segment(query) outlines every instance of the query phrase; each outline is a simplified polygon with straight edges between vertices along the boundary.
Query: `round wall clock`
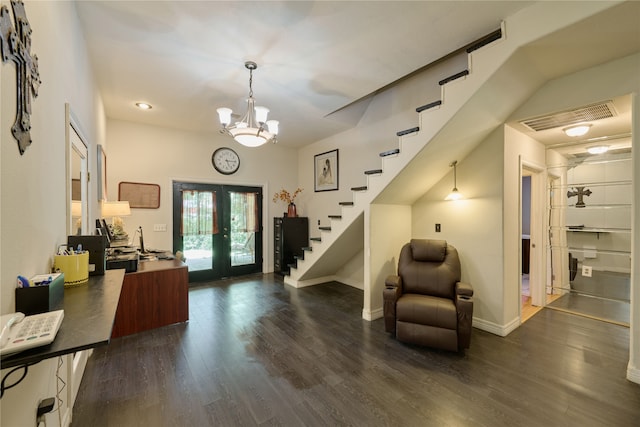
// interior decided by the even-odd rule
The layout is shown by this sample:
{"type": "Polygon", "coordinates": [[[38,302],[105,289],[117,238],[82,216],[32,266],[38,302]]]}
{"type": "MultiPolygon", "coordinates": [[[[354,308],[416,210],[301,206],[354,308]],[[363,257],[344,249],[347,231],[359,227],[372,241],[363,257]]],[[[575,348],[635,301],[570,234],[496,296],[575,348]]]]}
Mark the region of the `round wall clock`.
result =
{"type": "Polygon", "coordinates": [[[212,158],[212,163],[214,167],[218,172],[222,174],[229,175],[235,173],[239,169],[240,163],[240,159],[238,155],[235,151],[230,148],[226,147],[216,149],[213,153],[212,158]]]}

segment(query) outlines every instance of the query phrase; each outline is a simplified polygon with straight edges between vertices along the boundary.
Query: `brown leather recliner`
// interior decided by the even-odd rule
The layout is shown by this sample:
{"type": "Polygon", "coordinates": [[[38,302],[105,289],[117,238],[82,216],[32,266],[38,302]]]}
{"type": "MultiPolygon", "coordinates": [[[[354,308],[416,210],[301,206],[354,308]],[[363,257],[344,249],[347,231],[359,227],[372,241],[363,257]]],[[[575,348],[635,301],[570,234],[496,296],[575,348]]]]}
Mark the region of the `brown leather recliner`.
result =
{"type": "Polygon", "coordinates": [[[469,284],[460,282],[461,274],[459,257],[456,249],[444,240],[413,239],[402,247],[398,263],[398,275],[387,277],[383,293],[385,330],[395,334],[399,341],[454,351],[459,351],[469,347],[470,342],[473,310],[473,287],[469,284]]]}

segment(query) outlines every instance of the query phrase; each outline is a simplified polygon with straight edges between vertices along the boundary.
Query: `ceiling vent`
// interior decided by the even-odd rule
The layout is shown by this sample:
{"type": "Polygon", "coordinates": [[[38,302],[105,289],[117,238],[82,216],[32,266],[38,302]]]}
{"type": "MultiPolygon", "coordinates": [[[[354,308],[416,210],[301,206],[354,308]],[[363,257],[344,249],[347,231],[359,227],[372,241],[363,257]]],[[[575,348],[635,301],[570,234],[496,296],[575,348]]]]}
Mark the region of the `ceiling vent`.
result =
{"type": "Polygon", "coordinates": [[[551,114],[521,121],[520,123],[534,131],[541,131],[556,128],[564,127],[575,124],[594,121],[613,117],[617,115],[612,101],[608,101],[586,106],[575,109],[551,114]]]}

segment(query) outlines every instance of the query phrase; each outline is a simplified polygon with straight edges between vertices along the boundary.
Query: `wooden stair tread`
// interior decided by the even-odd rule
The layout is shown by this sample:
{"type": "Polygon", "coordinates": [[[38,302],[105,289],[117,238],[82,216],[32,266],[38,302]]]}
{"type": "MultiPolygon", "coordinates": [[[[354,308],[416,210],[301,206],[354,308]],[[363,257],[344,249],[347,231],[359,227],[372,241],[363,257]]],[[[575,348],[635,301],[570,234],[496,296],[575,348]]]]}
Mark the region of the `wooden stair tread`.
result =
{"type": "Polygon", "coordinates": [[[438,82],[440,86],[445,85],[445,84],[465,76],[469,75],[469,70],[464,70],[444,79],[438,82]]]}
{"type": "Polygon", "coordinates": [[[416,108],[416,112],[419,113],[428,109],[429,109],[442,105],[442,100],[438,100],[433,102],[432,102],[416,108]]]}
{"type": "Polygon", "coordinates": [[[409,134],[419,131],[419,127],[415,127],[411,128],[397,132],[396,134],[398,137],[409,134]]]}
{"type": "Polygon", "coordinates": [[[373,170],[369,170],[364,172],[365,175],[381,174],[383,172],[382,169],[375,169],[373,170]]]}
{"type": "Polygon", "coordinates": [[[397,149],[394,149],[386,151],[379,153],[380,158],[381,157],[384,157],[393,155],[401,153],[399,148],[395,148],[397,149]]]}

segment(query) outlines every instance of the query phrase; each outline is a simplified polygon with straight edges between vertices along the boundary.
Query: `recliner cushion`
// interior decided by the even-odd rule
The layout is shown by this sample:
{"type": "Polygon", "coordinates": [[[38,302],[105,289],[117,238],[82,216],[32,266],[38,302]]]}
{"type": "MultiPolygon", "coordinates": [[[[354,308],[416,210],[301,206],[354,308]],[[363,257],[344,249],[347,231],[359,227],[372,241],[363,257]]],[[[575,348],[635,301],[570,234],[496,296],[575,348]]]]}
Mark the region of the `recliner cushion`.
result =
{"type": "Polygon", "coordinates": [[[403,294],[398,300],[396,306],[396,319],[399,321],[424,325],[455,330],[457,329],[457,315],[456,308],[452,300],[443,298],[417,294],[403,294]]]}
{"type": "Polygon", "coordinates": [[[446,240],[420,239],[412,239],[410,242],[413,259],[417,261],[426,262],[443,262],[446,255],[447,244],[446,240]]]}

